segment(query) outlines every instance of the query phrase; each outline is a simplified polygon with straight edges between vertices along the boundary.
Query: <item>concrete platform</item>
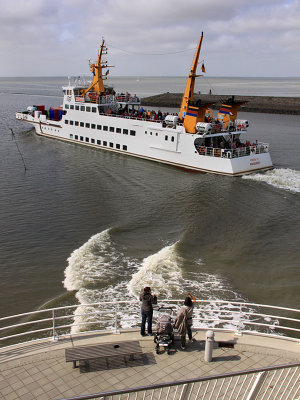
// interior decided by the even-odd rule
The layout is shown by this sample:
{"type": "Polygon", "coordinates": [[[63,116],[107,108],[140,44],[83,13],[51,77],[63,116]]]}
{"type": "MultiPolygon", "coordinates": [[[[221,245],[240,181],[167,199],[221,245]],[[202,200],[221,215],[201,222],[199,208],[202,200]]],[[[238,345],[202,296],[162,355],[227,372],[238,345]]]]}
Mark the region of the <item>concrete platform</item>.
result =
{"type": "Polygon", "coordinates": [[[283,339],[269,338],[253,335],[236,336],[232,333],[216,333],[215,341],[229,341],[234,343],[234,348],[220,347],[216,342],[213,354],[213,361],[209,363],[204,362],[204,345],[205,331],[193,331],[195,342],[187,345],[185,352],[180,349],[180,341],[176,340],[171,354],[156,354],[153,337],[141,337],[137,331],[126,331],[118,335],[110,333],[92,333],[69,336],[56,342],[42,340],[25,344],[20,344],[12,347],[0,349],[0,399],[10,400],[56,399],[99,392],[192,378],[289,363],[300,361],[300,343],[289,341],[283,339]],[[90,366],[90,372],[86,372],[84,368],[72,369],[72,363],[65,363],[65,348],[78,345],[87,345],[122,340],[139,340],[144,354],[132,360],[117,359],[111,360],[107,366],[106,362],[94,361],[90,366]]]}

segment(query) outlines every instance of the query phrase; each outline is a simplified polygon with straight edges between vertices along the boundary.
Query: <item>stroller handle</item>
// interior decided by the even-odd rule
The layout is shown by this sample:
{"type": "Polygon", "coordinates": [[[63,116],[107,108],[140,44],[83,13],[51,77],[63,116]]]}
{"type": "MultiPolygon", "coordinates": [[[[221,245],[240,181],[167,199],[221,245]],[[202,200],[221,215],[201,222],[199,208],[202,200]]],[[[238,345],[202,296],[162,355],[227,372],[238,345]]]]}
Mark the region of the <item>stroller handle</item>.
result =
{"type": "Polygon", "coordinates": [[[157,311],[165,310],[169,310],[173,311],[174,309],[174,307],[166,307],[162,306],[158,308],[157,311]]]}

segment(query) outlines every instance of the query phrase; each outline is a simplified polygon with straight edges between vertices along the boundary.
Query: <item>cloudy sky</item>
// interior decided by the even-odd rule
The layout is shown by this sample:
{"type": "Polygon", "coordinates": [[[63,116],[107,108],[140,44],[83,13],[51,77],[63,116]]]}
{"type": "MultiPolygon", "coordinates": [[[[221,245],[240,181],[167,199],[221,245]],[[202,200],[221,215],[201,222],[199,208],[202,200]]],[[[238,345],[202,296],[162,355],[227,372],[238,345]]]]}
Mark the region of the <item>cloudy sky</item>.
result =
{"type": "Polygon", "coordinates": [[[194,49],[202,30],[205,34],[200,59],[204,59],[207,72],[210,76],[300,76],[300,0],[89,0],[0,0],[0,76],[49,76],[76,75],[88,71],[88,60],[96,58],[99,45],[103,36],[109,48],[108,61],[116,66],[110,73],[116,76],[186,76],[188,70],[192,61],[194,49]]]}

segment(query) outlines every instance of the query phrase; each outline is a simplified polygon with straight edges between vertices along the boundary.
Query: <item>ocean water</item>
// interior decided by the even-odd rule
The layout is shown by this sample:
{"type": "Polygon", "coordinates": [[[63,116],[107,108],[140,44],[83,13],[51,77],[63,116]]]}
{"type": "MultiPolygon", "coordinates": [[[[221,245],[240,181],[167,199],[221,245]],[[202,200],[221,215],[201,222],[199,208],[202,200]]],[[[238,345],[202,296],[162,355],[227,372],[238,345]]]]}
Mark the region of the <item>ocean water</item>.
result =
{"type": "MultiPolygon", "coordinates": [[[[243,300],[260,303],[299,308],[300,212],[300,143],[299,136],[300,116],[246,113],[241,113],[240,117],[250,120],[249,139],[269,142],[275,170],[236,178],[188,172],[156,163],[83,147],[37,136],[28,125],[15,120],[15,112],[34,104],[61,105],[61,85],[67,81],[62,78],[0,78],[0,157],[1,163],[0,186],[0,316],[26,312],[42,307],[78,303],[77,315],[80,319],[80,305],[101,300],[127,300],[136,299],[142,287],[149,284],[160,298],[183,298],[186,292],[192,292],[196,297],[206,299],[243,300]],[[21,155],[27,168],[25,173],[21,155]]],[[[161,93],[165,91],[179,92],[185,78],[115,78],[115,86],[118,91],[128,90],[142,96],[161,93]]],[[[238,78],[233,86],[243,94],[254,94],[296,96],[300,80],[278,79],[251,80],[238,78]]],[[[233,80],[215,78],[219,86],[228,94],[233,80]]]]}

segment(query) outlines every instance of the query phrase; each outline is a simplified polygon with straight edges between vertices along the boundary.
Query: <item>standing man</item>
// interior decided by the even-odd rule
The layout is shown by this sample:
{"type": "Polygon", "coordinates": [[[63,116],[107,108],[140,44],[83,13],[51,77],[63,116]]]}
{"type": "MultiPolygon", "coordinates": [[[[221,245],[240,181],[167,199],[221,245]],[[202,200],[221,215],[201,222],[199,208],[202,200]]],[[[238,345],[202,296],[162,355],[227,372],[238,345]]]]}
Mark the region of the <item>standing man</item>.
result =
{"type": "Polygon", "coordinates": [[[148,323],[148,335],[152,335],[152,323],[153,309],[152,305],[157,303],[157,296],[151,294],[151,288],[149,287],[145,287],[140,297],[140,301],[142,302],[141,307],[142,322],[141,323],[141,335],[143,336],[147,336],[146,332],[145,334],[145,330],[146,320],[148,323]]]}

